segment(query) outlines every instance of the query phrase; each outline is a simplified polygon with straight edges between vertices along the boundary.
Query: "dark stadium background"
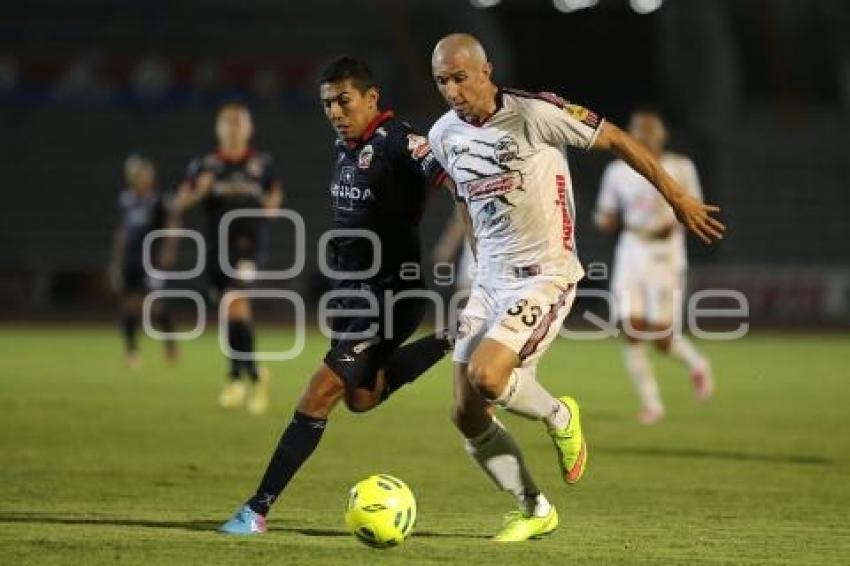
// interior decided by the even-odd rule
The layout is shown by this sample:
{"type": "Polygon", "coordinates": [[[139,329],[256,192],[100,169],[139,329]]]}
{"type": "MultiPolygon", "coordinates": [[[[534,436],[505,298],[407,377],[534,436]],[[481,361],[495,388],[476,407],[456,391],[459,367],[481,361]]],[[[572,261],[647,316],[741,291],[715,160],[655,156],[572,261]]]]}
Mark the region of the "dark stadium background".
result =
{"type": "MultiPolygon", "coordinates": [[[[740,288],[749,298],[753,320],[773,324],[838,325],[850,320],[850,190],[850,134],[850,4],[841,0],[668,0],[652,14],[637,14],[626,0],[600,0],[595,7],[566,14],[555,9],[551,0],[506,0],[487,10],[465,0],[396,1],[164,0],[36,0],[4,4],[0,18],[0,176],[3,186],[0,226],[0,315],[5,319],[110,318],[115,308],[105,277],[124,157],[136,151],[155,159],[162,189],[175,188],[190,158],[213,148],[212,126],[217,102],[234,97],[248,102],[256,117],[256,145],[272,153],[287,193],[286,206],[304,215],[308,225],[307,272],[281,286],[316,295],[315,243],[329,224],[327,193],[332,134],[316,100],[318,67],[335,54],[350,53],[372,61],[383,86],[383,102],[424,130],[444,109],[430,78],[430,49],[446,32],[467,31],[480,35],[495,65],[498,83],[532,90],[553,90],[622,124],[635,103],[652,103],[665,111],[673,132],[671,148],[694,156],[708,200],[721,205],[729,236],[712,249],[691,241],[691,286],[740,288]]],[[[609,261],[614,242],[597,234],[589,221],[606,155],[573,155],[580,250],[583,261],[609,261]]],[[[439,196],[424,220],[427,249],[450,214],[449,199],[439,196]]],[[[290,258],[285,231],[276,231],[274,263],[284,265],[290,258]]]]}

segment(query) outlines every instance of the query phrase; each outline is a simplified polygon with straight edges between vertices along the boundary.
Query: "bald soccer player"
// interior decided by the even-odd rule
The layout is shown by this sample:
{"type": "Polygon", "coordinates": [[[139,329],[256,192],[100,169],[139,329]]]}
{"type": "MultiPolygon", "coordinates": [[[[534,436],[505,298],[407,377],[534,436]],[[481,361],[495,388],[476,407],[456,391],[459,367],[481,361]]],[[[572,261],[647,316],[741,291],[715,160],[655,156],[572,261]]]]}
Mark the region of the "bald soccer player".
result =
{"type": "Polygon", "coordinates": [[[514,440],[493,413],[493,406],[543,423],[553,443],[563,480],[570,485],[578,482],[586,468],[587,452],[577,401],[567,396],[556,398],[537,381],[536,364],[557,335],[575,297],[577,283],[585,274],[576,254],[571,178],[564,152],[567,146],[611,151],[648,180],[671,206],[680,222],[706,242],[721,238],[725,227],[709,215],[720,210],[688,195],[648,150],[623,131],[591,111],[549,93],[535,94],[499,87],[491,80],[492,66],[479,42],[470,35],[454,34],[443,38],[432,52],[432,71],[437,87],[451,109],[432,126],[428,137],[435,156],[456,184],[456,200],[467,212],[473,229],[479,266],[468,303],[460,316],[455,353],[455,402],[453,420],[465,439],[467,451],[501,490],[513,493],[520,508],[508,514],[496,541],[521,541],[551,533],[558,524],[557,513],[533,479],[514,440]]]}
{"type": "MultiPolygon", "coordinates": [[[[687,263],[684,234],[670,207],[646,179],[638,174],[619,158],[608,165],[602,179],[595,216],[596,225],[603,233],[612,234],[621,228],[616,249],[611,288],[615,298],[617,315],[622,324],[625,339],[624,362],[641,404],[638,419],[644,424],[652,424],[663,418],[665,412],[655,375],[646,350],[646,343],[651,342],[659,351],[684,364],[690,373],[695,395],[699,400],[708,400],[713,394],[714,385],[710,363],[681,332],[680,325],[676,324],[682,310],[687,263]]],[[[630,118],[629,131],[694,198],[701,199],[702,194],[696,169],[692,161],[685,156],[665,150],[667,129],[659,113],[651,109],[638,109],[630,118]]]]}

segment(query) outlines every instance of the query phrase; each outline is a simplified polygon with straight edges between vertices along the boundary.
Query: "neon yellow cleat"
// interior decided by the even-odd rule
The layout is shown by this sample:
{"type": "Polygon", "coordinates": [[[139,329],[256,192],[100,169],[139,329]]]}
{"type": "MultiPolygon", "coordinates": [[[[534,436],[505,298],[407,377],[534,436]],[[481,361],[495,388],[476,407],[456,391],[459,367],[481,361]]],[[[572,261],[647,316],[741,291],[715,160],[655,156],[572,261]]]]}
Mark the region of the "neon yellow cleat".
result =
{"type": "Polygon", "coordinates": [[[246,385],[241,381],[229,381],[223,389],[219,397],[219,402],[222,407],[227,408],[234,408],[242,405],[246,396],[246,385]]]}
{"type": "Polygon", "coordinates": [[[513,511],[505,515],[505,518],[502,530],[492,539],[497,542],[520,542],[532,539],[540,538],[554,531],[558,525],[558,517],[556,509],[552,506],[549,513],[544,517],[538,517],[531,515],[527,515],[519,511],[513,511]]]}
{"type": "Polygon", "coordinates": [[[247,404],[247,408],[249,412],[256,415],[260,415],[266,412],[269,402],[269,395],[268,391],[271,374],[267,367],[260,367],[258,373],[258,381],[254,384],[251,396],[247,404]]]}
{"type": "Polygon", "coordinates": [[[559,399],[570,411],[571,417],[569,425],[563,430],[549,429],[549,434],[552,439],[558,454],[559,463],[564,481],[570,485],[575,484],[582,476],[586,468],[587,460],[587,449],[581,427],[580,410],[577,402],[572,397],[566,396],[559,399]]]}

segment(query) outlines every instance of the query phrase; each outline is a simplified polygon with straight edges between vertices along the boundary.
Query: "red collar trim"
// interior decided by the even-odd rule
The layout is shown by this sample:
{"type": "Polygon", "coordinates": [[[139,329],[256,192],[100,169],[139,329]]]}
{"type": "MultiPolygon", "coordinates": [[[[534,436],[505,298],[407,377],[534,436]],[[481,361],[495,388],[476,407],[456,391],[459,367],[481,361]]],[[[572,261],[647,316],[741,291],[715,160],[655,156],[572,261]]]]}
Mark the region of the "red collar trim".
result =
{"type": "Polygon", "coordinates": [[[221,150],[216,150],[216,156],[221,160],[225,162],[230,164],[234,164],[243,162],[247,160],[256,154],[256,150],[250,146],[241,156],[237,158],[233,158],[225,156],[221,150]]]}
{"type": "Polygon", "coordinates": [[[394,112],[391,110],[387,110],[378,115],[369,123],[364,131],[357,140],[346,141],[346,145],[350,148],[353,148],[369,140],[381,125],[388,120],[394,117],[394,112]]]}

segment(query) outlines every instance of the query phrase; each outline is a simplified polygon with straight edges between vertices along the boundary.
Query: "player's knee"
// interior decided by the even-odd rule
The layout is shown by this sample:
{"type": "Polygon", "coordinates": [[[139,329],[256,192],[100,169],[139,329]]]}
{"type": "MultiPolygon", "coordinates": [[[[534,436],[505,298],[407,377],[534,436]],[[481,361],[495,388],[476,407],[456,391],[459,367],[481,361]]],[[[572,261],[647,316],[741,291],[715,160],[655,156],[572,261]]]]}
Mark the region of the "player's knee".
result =
{"type": "Polygon", "coordinates": [[[375,399],[364,395],[360,395],[356,394],[347,394],[344,399],[347,408],[354,413],[364,413],[374,408],[379,403],[375,399]]]}
{"type": "Polygon", "coordinates": [[[468,378],[471,384],[483,395],[490,399],[496,398],[501,393],[506,376],[497,368],[485,363],[471,363],[468,369],[468,378]]]}
{"type": "Polygon", "coordinates": [[[667,336],[656,340],[653,343],[656,349],[661,352],[665,354],[669,352],[671,345],[671,336],[667,336]]]}

